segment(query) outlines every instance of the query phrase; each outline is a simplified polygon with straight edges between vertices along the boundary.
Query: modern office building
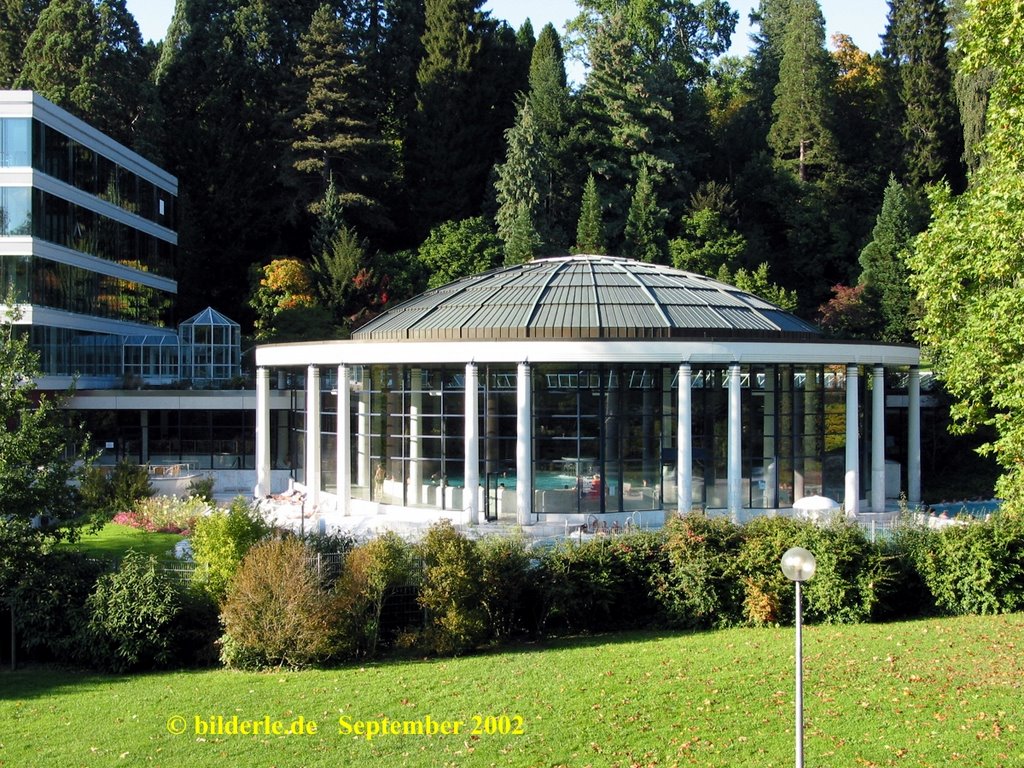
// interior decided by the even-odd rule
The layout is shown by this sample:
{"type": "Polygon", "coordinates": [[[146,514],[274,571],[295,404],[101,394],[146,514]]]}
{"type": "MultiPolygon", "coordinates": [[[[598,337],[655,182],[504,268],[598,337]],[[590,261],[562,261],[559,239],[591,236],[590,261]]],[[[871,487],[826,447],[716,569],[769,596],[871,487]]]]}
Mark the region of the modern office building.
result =
{"type": "Polygon", "coordinates": [[[829,341],[816,327],[752,295],[700,275],[610,256],[568,256],[534,261],[459,280],[398,305],[354,332],[350,340],[257,347],[257,493],[275,491],[270,471],[282,461],[270,404],[274,383],[291,391],[297,435],[289,461],[317,511],[343,527],[347,515],[381,514],[409,521],[444,516],[465,524],[502,519],[517,523],[658,522],[668,512],[698,508],[741,518],[791,509],[802,498],[820,494],[842,502],[848,515],[881,510],[903,491],[912,503],[920,500],[920,354],[916,346],[829,341]]]}
{"type": "MultiPolygon", "coordinates": [[[[252,470],[254,422],[252,395],[218,388],[241,377],[240,326],[209,308],[175,327],[177,224],[177,178],[32,91],[0,91],[0,285],[13,292],[15,326],[23,328],[40,357],[43,376],[37,383],[41,390],[66,390],[74,381],[76,392],[68,407],[82,409],[107,461],[125,460],[141,463],[184,463],[203,469],[252,470]]],[[[231,478],[231,482],[252,489],[249,480],[231,478]]]]}

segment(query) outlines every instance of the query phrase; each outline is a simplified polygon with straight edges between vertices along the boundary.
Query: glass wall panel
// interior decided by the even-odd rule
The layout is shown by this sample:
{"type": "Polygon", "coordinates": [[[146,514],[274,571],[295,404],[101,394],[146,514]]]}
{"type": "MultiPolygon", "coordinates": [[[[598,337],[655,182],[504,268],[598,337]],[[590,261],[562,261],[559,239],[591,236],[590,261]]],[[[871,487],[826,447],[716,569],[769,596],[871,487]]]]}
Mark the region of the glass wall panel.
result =
{"type": "MultiPolygon", "coordinates": [[[[32,132],[34,139],[31,153],[32,167],[38,170],[88,193],[93,194],[125,210],[172,229],[176,227],[176,196],[140,177],[90,148],[56,130],[33,120],[32,132]]],[[[21,147],[26,140],[21,134],[27,133],[27,120],[23,120],[24,125],[11,127],[14,146],[21,147]]],[[[3,167],[3,140],[8,119],[0,121],[0,167],[3,167]]],[[[23,155],[28,156],[27,144],[24,145],[23,155]]]]}
{"type": "Polygon", "coordinates": [[[606,454],[605,468],[609,478],[609,489],[615,502],[614,507],[621,507],[624,511],[657,509],[662,507],[662,409],[663,405],[662,388],[663,379],[661,367],[624,368],[619,375],[607,379],[612,384],[618,383],[618,387],[609,387],[608,407],[605,414],[606,442],[610,449],[606,454]],[[621,466],[615,466],[616,455],[614,451],[621,457],[621,466]],[[616,439],[621,443],[616,448],[612,447],[616,439]]]}
{"type": "Polygon", "coordinates": [[[169,323],[173,301],[173,294],[130,281],[35,257],[21,256],[1,256],[0,261],[0,283],[5,285],[14,284],[19,301],[92,316],[137,322],[164,328],[169,323]]]}
{"type": "Polygon", "coordinates": [[[32,234],[32,222],[31,189],[16,187],[0,187],[0,235],[13,236],[26,236],[32,234]]]}
{"type": "Polygon", "coordinates": [[[35,188],[32,193],[31,234],[44,240],[136,269],[173,277],[175,245],[139,231],[128,225],[108,218],[35,188]]]}
{"type": "Polygon", "coordinates": [[[514,519],[515,511],[517,424],[517,376],[515,366],[487,366],[480,369],[481,392],[479,396],[481,445],[480,450],[481,467],[480,478],[485,489],[484,502],[485,518],[493,520],[504,514],[514,519]]]}
{"type": "Polygon", "coordinates": [[[31,163],[31,120],[27,118],[0,118],[0,167],[29,167],[31,163]]]}
{"type": "Polygon", "coordinates": [[[83,375],[120,377],[121,373],[122,336],[79,331],[70,329],[33,325],[29,331],[30,345],[39,353],[41,370],[50,375],[63,376],[83,375]]]}
{"type": "MultiPolygon", "coordinates": [[[[844,366],[835,366],[823,369],[822,388],[820,397],[823,402],[823,412],[821,417],[823,421],[823,451],[824,461],[821,466],[822,494],[835,500],[842,501],[845,495],[846,407],[846,372],[844,366]]],[[[864,401],[862,395],[860,401],[862,411],[864,401]]],[[[858,377],[858,381],[863,381],[863,377],[858,377]]]]}

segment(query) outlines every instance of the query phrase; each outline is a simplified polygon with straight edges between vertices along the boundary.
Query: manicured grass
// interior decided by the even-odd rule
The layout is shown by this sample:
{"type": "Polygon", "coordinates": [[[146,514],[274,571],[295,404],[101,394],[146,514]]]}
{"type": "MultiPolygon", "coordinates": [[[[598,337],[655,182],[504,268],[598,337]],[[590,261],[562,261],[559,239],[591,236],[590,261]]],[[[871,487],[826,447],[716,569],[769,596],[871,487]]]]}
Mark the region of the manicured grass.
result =
{"type": "MultiPolygon", "coordinates": [[[[40,668],[0,673],[0,765],[21,766],[317,766],[747,766],[759,768],[793,765],[793,629],[744,629],[685,635],[628,634],[574,640],[452,660],[392,662],[321,671],[251,674],[219,670],[113,677],[40,668]],[[340,716],[351,722],[389,720],[422,722],[463,720],[459,735],[380,735],[373,739],[338,732],[340,716]],[[197,733],[195,719],[280,720],[286,728],[299,717],[318,724],[315,735],[220,735],[197,733]],[[522,734],[468,733],[480,717],[521,716],[522,734]],[[182,717],[185,732],[175,736],[167,728],[170,718],[182,717]]],[[[1024,754],[1022,692],[1024,681],[1024,614],[843,627],[813,626],[805,629],[806,762],[808,766],[1019,766],[1024,754]]]]}
{"type": "Polygon", "coordinates": [[[150,532],[117,523],[110,522],[95,533],[85,533],[76,542],[69,547],[85,552],[91,556],[112,559],[121,559],[129,549],[163,558],[173,557],[173,549],[176,543],[184,537],[179,534],[150,532]]]}

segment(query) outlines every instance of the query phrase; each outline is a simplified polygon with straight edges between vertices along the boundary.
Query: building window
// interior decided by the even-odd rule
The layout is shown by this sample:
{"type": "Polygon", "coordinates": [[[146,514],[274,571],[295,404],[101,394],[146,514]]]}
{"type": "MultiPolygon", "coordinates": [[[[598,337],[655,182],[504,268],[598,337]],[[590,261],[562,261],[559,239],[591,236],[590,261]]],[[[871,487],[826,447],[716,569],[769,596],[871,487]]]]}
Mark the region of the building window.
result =
{"type": "Polygon", "coordinates": [[[30,188],[8,187],[0,187],[0,235],[9,236],[29,236],[32,232],[32,221],[31,192],[30,188]]]}
{"type": "Polygon", "coordinates": [[[29,167],[31,163],[31,121],[27,118],[1,118],[0,123],[0,167],[8,168],[19,167],[29,167]]]}

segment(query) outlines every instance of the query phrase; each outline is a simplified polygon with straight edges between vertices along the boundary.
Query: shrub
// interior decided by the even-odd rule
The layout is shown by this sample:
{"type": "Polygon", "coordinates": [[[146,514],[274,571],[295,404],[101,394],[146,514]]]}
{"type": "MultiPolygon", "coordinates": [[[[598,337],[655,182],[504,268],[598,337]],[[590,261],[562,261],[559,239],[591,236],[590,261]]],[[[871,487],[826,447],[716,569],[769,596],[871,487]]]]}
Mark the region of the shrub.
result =
{"type": "Polygon", "coordinates": [[[174,659],[175,643],[173,627],[182,606],[182,597],[177,587],[159,566],[155,557],[128,551],[117,572],[101,575],[87,601],[90,616],[89,636],[93,646],[93,662],[101,668],[116,672],[167,666],[174,659]]]}
{"type": "Polygon", "coordinates": [[[189,496],[198,498],[205,502],[208,506],[213,506],[215,502],[214,495],[215,478],[211,475],[204,476],[206,477],[192,479],[187,488],[189,496]]]}
{"type": "Polygon", "coordinates": [[[31,560],[20,574],[10,596],[20,646],[30,658],[41,660],[57,660],[67,663],[88,663],[92,661],[88,635],[89,613],[86,602],[104,568],[101,564],[77,552],[60,549],[54,549],[31,560]]]}
{"type": "Polygon", "coordinates": [[[227,511],[216,511],[195,521],[190,537],[193,559],[197,566],[193,574],[194,584],[208,591],[216,600],[222,599],[234,574],[250,548],[269,534],[271,528],[247,500],[238,496],[227,511]]]}
{"type": "Polygon", "coordinates": [[[985,521],[947,527],[936,533],[918,535],[913,542],[913,558],[938,608],[953,615],[1006,613],[1024,609],[1024,515],[1016,512],[996,513],[985,521]]]}
{"type": "Polygon", "coordinates": [[[349,552],[345,559],[344,566],[335,587],[341,626],[341,643],[344,654],[355,656],[374,656],[381,630],[381,619],[386,599],[396,590],[410,583],[412,572],[412,561],[410,548],[396,533],[388,532],[349,552]]]}
{"type": "Polygon", "coordinates": [[[93,465],[84,472],[80,484],[80,491],[85,509],[91,513],[99,513],[109,517],[121,512],[126,512],[132,509],[138,500],[152,496],[154,492],[146,467],[121,461],[111,469],[93,465]]]}
{"type": "Polygon", "coordinates": [[[490,637],[500,640],[508,638],[522,629],[523,606],[521,601],[529,586],[530,572],[530,558],[524,540],[519,537],[495,536],[481,540],[478,546],[481,562],[481,601],[488,618],[488,629],[490,637]]]}
{"type": "Polygon", "coordinates": [[[300,668],[328,658],[334,652],[336,639],[336,608],[329,594],[322,587],[310,563],[309,552],[299,539],[290,538],[282,540],[270,540],[255,545],[246,555],[231,582],[220,614],[225,633],[222,639],[221,658],[228,666],[243,668],[283,667],[300,668]]]}
{"type": "Polygon", "coordinates": [[[658,575],[653,586],[656,598],[662,606],[669,624],[676,627],[701,628],[729,626],[742,620],[743,587],[734,566],[741,541],[741,528],[725,518],[708,518],[698,512],[671,518],[667,522],[665,548],[669,564],[668,572],[658,575]]]}
{"type": "Polygon", "coordinates": [[[872,544],[861,527],[842,518],[837,518],[826,525],[807,525],[803,530],[805,535],[800,543],[816,556],[817,566],[814,577],[805,586],[807,620],[829,623],[855,623],[869,620],[894,588],[896,571],[892,559],[885,554],[883,548],[872,544]]]}
{"type": "Polygon", "coordinates": [[[301,539],[313,556],[317,558],[319,573],[326,587],[330,588],[341,574],[346,555],[353,550],[357,542],[353,535],[346,533],[330,533],[308,532],[301,539]]]}
{"type": "Polygon", "coordinates": [[[429,650],[441,654],[451,654],[475,647],[483,638],[486,632],[486,615],[483,607],[481,590],[482,568],[479,553],[474,543],[463,536],[445,519],[429,528],[419,548],[423,564],[422,580],[418,601],[427,613],[426,643],[429,650]]]}
{"type": "Polygon", "coordinates": [[[751,521],[744,526],[742,543],[737,554],[736,568],[743,587],[743,619],[748,623],[759,626],[789,623],[793,620],[794,586],[781,571],[781,559],[786,550],[805,539],[803,531],[808,524],[784,517],[761,517],[751,521]]]}
{"type": "Polygon", "coordinates": [[[824,526],[787,518],[757,518],[743,527],[743,540],[737,559],[737,569],[744,587],[743,616],[746,622],[756,625],[789,624],[793,619],[795,586],[781,573],[781,557],[792,546],[802,546],[813,553],[817,563],[816,574],[803,588],[807,620],[829,623],[851,623],[869,620],[883,605],[897,585],[896,559],[886,547],[870,543],[861,528],[841,518],[834,519],[824,526]]]}
{"type": "Polygon", "coordinates": [[[563,632],[590,632],[605,631],[617,626],[619,616],[616,610],[627,593],[624,566],[612,541],[606,538],[597,538],[577,543],[571,540],[562,541],[545,553],[541,560],[538,578],[541,585],[544,603],[543,627],[546,631],[563,632]]]}

